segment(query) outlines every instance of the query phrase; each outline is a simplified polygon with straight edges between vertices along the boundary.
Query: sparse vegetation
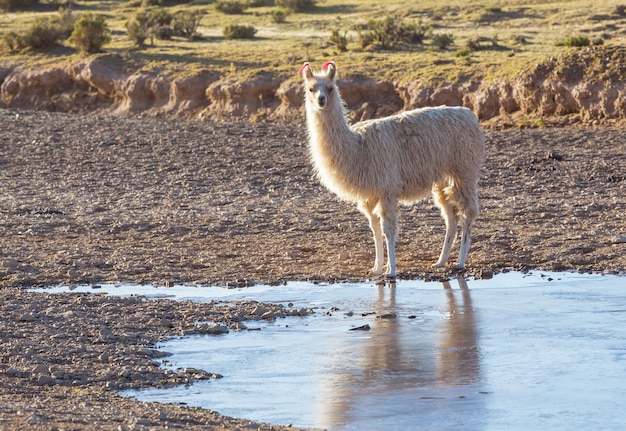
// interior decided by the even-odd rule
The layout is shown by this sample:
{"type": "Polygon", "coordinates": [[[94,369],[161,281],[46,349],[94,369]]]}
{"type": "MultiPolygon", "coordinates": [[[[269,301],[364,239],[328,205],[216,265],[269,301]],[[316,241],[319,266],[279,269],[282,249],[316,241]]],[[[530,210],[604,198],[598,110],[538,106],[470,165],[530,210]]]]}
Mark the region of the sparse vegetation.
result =
{"type": "Polygon", "coordinates": [[[231,40],[232,39],[252,39],[257,32],[257,29],[252,26],[248,25],[238,25],[234,24],[232,25],[228,25],[223,28],[223,34],[224,38],[231,40]]]}
{"type": "Polygon", "coordinates": [[[450,33],[439,33],[437,34],[433,34],[432,39],[432,44],[440,50],[445,50],[454,43],[454,36],[450,33]]]}
{"type": "Polygon", "coordinates": [[[316,0],[275,0],[275,4],[296,12],[300,12],[309,11],[315,8],[316,4],[316,0]]]}
{"type": "Polygon", "coordinates": [[[289,15],[289,11],[285,9],[281,8],[276,8],[278,9],[273,9],[270,13],[271,19],[272,17],[272,22],[277,23],[285,23],[286,21],[287,16],[289,15]]]}
{"type": "Polygon", "coordinates": [[[219,0],[215,5],[216,10],[226,14],[241,14],[247,8],[247,4],[236,0],[219,0]]]}
{"type": "Polygon", "coordinates": [[[195,35],[200,22],[201,17],[200,13],[196,12],[188,11],[180,11],[174,15],[173,23],[172,23],[174,35],[184,37],[191,38],[195,35]]]}
{"type": "MultiPolygon", "coordinates": [[[[320,61],[332,55],[346,73],[356,71],[383,79],[442,81],[470,75],[490,79],[513,76],[522,69],[563,52],[568,47],[558,43],[573,35],[586,35],[592,48],[603,42],[605,47],[626,46],[626,22],[620,14],[625,8],[592,0],[537,2],[531,7],[521,0],[511,0],[504,3],[487,0],[477,0],[469,8],[447,0],[423,0],[418,11],[407,2],[374,0],[347,3],[341,0],[236,0],[248,7],[242,15],[228,15],[216,9],[217,0],[75,0],[75,11],[103,14],[113,39],[104,47],[111,53],[123,55],[130,63],[173,70],[195,71],[210,68],[221,74],[229,74],[231,62],[242,79],[266,71],[285,77],[291,76],[303,60],[320,61]],[[254,43],[238,44],[236,51],[223,34],[225,25],[248,25],[255,28],[254,43]],[[440,51],[433,41],[432,31],[453,35],[453,43],[440,51]],[[159,29],[144,17],[158,10],[166,20],[159,29]],[[389,35],[368,28],[368,21],[382,21],[382,29],[393,30],[389,35]],[[393,10],[394,22],[387,22],[385,10],[393,10]],[[478,22],[479,16],[489,14],[491,18],[478,22]],[[602,16],[602,21],[592,21],[593,16],[602,16]],[[458,59],[472,58],[470,63],[458,59]],[[361,42],[359,32],[366,38],[361,42]],[[263,37],[258,37],[262,27],[263,37]]],[[[12,63],[49,64],[72,56],[75,51],[27,47],[24,37],[31,26],[40,19],[62,20],[53,4],[66,4],[66,0],[0,0],[4,4],[19,4],[20,8],[0,15],[1,57],[12,63]]],[[[66,38],[71,24],[51,46],[71,46],[66,38]]]]}
{"type": "Polygon", "coordinates": [[[386,49],[391,49],[407,43],[421,43],[431,27],[420,24],[413,24],[405,23],[394,15],[390,15],[380,20],[372,19],[368,21],[365,29],[358,28],[357,32],[361,48],[386,49]]]}
{"type": "Polygon", "coordinates": [[[4,45],[11,51],[15,52],[27,49],[34,50],[41,50],[46,49],[58,44],[63,39],[67,39],[73,29],[75,18],[70,10],[60,9],[57,16],[39,17],[22,33],[18,33],[14,31],[7,32],[2,39],[4,45]]]}
{"type": "Polygon", "coordinates": [[[106,24],[102,16],[92,13],[85,13],[76,21],[73,31],[68,41],[83,53],[93,53],[100,52],[103,45],[110,41],[110,35],[106,24]]]}
{"type": "Polygon", "coordinates": [[[333,29],[331,32],[330,41],[334,44],[338,51],[343,52],[347,51],[347,45],[348,41],[346,32],[344,32],[343,36],[337,29],[333,29]]]}
{"type": "Polygon", "coordinates": [[[571,36],[557,43],[557,46],[576,47],[585,47],[590,45],[590,41],[588,37],[580,35],[571,36]]]}

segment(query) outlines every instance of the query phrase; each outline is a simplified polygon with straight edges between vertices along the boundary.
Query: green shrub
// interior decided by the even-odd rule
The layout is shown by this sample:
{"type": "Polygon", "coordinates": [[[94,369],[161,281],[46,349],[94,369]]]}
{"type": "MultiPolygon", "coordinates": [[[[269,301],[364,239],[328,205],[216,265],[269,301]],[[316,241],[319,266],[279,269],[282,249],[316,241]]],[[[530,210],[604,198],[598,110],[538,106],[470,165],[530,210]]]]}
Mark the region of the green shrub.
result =
{"type": "Polygon", "coordinates": [[[10,51],[19,51],[25,49],[40,50],[48,48],[58,44],[60,40],[65,39],[71,34],[75,20],[71,11],[60,8],[58,16],[44,17],[39,17],[30,25],[26,31],[22,33],[10,32],[3,37],[3,43],[10,51]]]}
{"type": "Polygon", "coordinates": [[[575,36],[571,36],[562,41],[557,43],[557,46],[576,47],[585,47],[590,45],[590,41],[588,37],[580,35],[575,36]]]}
{"type": "Polygon", "coordinates": [[[172,24],[174,35],[178,36],[183,37],[191,38],[196,32],[200,22],[201,16],[198,12],[180,11],[174,15],[174,18],[172,24]]]}
{"type": "Polygon", "coordinates": [[[134,41],[135,45],[140,46],[144,44],[146,39],[150,36],[149,32],[150,32],[149,22],[150,18],[149,13],[140,12],[133,17],[126,21],[125,26],[127,31],[127,35],[134,41]]]}
{"type": "Polygon", "coordinates": [[[297,12],[309,11],[315,8],[316,0],[275,0],[275,6],[281,6],[290,10],[297,12]]]}
{"type": "Polygon", "coordinates": [[[52,23],[58,26],[64,38],[68,38],[71,34],[73,30],[75,23],[77,19],[70,9],[59,8],[58,12],[58,16],[51,18],[52,23]]]}
{"type": "Polygon", "coordinates": [[[22,36],[23,48],[31,48],[35,50],[39,50],[51,47],[59,42],[63,35],[63,31],[53,19],[49,18],[39,17],[34,21],[22,36]]]}
{"type": "Polygon", "coordinates": [[[5,34],[0,40],[5,47],[10,51],[17,52],[25,48],[23,36],[14,31],[10,31],[5,34]]]}
{"type": "Polygon", "coordinates": [[[502,8],[497,6],[488,6],[483,9],[486,11],[486,12],[494,14],[498,13],[502,13],[502,8]]]}
{"type": "Polygon", "coordinates": [[[338,30],[334,29],[331,32],[330,40],[335,46],[339,51],[343,52],[347,51],[347,34],[345,31],[343,35],[340,34],[338,30]]]}
{"type": "Polygon", "coordinates": [[[394,15],[391,15],[379,20],[373,19],[369,20],[366,26],[366,30],[357,29],[359,41],[362,48],[370,47],[384,49],[391,49],[399,45],[406,43],[421,43],[426,35],[430,28],[421,24],[408,24],[403,22],[394,15]]]}
{"type": "Polygon", "coordinates": [[[434,46],[441,50],[444,50],[454,43],[454,38],[452,34],[448,33],[440,33],[432,35],[432,42],[434,46]]]}
{"type": "Polygon", "coordinates": [[[68,40],[71,44],[82,52],[87,53],[91,53],[100,52],[103,45],[110,41],[110,35],[106,24],[102,16],[92,13],[85,13],[76,21],[73,32],[68,40]]]}
{"type": "Polygon", "coordinates": [[[248,6],[244,3],[236,0],[219,0],[215,5],[215,9],[226,14],[241,14],[248,6]]]}
{"type": "Polygon", "coordinates": [[[286,22],[286,19],[289,14],[289,11],[282,8],[277,8],[279,9],[273,9],[270,13],[273,22],[279,24],[277,23],[282,23],[286,22]]]}
{"type": "Polygon", "coordinates": [[[252,39],[257,31],[253,26],[247,25],[240,25],[232,24],[224,27],[223,30],[223,34],[226,39],[252,39]]]}
{"type": "Polygon", "coordinates": [[[169,26],[173,20],[173,16],[167,9],[163,8],[157,8],[150,11],[150,27],[156,27],[169,26]]]}

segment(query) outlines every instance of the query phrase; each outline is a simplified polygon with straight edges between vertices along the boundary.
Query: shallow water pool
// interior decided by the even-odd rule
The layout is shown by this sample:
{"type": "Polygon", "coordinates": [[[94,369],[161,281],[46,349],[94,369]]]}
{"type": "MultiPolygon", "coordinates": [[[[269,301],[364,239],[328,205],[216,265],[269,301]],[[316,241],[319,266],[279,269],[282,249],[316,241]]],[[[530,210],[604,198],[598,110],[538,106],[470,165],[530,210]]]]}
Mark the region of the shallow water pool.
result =
{"type": "MultiPolygon", "coordinates": [[[[620,430],[626,422],[626,277],[536,272],[528,274],[510,273],[496,275],[492,280],[455,280],[445,283],[406,281],[382,285],[371,283],[322,285],[302,283],[235,289],[178,287],[172,288],[128,287],[129,292],[178,299],[249,299],[317,308],[314,315],[303,318],[288,318],[270,322],[250,322],[246,325],[259,331],[233,332],[218,336],[194,336],[171,340],[158,347],[174,355],[167,358],[172,368],[192,367],[223,375],[222,379],[201,382],[185,387],[124,392],[143,401],[178,403],[207,408],[226,415],[279,424],[339,430],[573,430],[620,430]]],[[[125,286],[102,286],[100,290],[125,295],[125,286]]]]}

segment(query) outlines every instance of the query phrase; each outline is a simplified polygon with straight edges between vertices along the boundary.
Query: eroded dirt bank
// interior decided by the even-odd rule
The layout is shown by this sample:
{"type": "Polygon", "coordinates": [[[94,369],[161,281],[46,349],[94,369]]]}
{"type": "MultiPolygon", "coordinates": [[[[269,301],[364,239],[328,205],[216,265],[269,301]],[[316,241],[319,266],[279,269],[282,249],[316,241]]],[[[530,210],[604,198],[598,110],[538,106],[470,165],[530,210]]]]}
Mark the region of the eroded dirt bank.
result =
{"type": "MultiPolygon", "coordinates": [[[[118,399],[116,388],[172,384],[190,379],[211,377],[211,371],[168,374],[158,368],[152,342],[182,333],[206,333],[217,328],[196,324],[206,319],[232,331],[260,316],[256,304],[241,304],[229,307],[101,296],[46,295],[17,289],[25,286],[118,280],[162,283],[185,282],[240,285],[298,279],[364,280],[374,259],[368,224],[352,205],[338,201],[312,178],[303,127],[260,123],[220,123],[96,115],[81,116],[33,111],[0,110],[0,389],[0,429],[87,429],[96,423],[97,429],[269,429],[273,426],[226,418],[211,412],[118,399]]],[[[475,276],[508,268],[576,269],[623,273],[626,269],[626,171],[626,146],[621,128],[557,128],[549,129],[487,131],[487,160],[480,185],[481,217],[477,220],[466,276],[475,276]]],[[[399,277],[450,278],[450,270],[431,271],[443,239],[444,225],[431,201],[401,210],[400,242],[397,248],[399,277]]],[[[264,311],[286,312],[271,306],[264,311]]]]}
{"type": "MultiPolygon", "coordinates": [[[[39,109],[55,112],[137,114],[193,119],[232,120],[269,120],[287,123],[297,121],[302,117],[302,87],[298,76],[288,79],[280,78],[268,73],[243,80],[236,77],[224,77],[206,70],[191,76],[182,76],[169,72],[131,70],[122,56],[104,55],[67,65],[35,70],[6,63],[0,65],[0,100],[5,107],[39,109]]],[[[470,107],[481,120],[504,126],[517,125],[527,116],[534,119],[560,116],[562,125],[572,122],[597,123],[626,118],[626,49],[621,47],[592,47],[565,53],[557,58],[549,58],[519,73],[511,79],[484,80],[468,77],[456,82],[429,83],[418,79],[405,82],[378,81],[364,76],[346,76],[338,83],[354,121],[384,116],[396,112],[425,106],[450,105],[470,107]]]]}

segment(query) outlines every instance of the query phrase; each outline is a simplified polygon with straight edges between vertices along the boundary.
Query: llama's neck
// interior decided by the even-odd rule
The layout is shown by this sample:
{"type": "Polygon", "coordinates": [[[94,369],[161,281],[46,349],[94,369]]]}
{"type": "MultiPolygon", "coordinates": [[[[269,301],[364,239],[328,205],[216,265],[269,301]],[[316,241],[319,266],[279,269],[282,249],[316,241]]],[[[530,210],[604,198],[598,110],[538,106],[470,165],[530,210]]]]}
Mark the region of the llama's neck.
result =
{"type": "Polygon", "coordinates": [[[347,123],[340,98],[333,106],[328,106],[325,110],[321,111],[316,110],[310,106],[307,106],[307,115],[308,127],[311,140],[311,149],[318,168],[322,168],[319,164],[323,162],[327,164],[341,163],[346,156],[353,151],[358,138],[347,123]]]}
{"type": "Polygon", "coordinates": [[[361,155],[358,143],[359,139],[357,134],[351,129],[346,120],[343,108],[339,99],[334,107],[328,106],[322,111],[318,111],[307,105],[307,117],[310,140],[310,151],[313,164],[320,180],[331,191],[348,200],[352,200],[355,187],[354,166],[359,164],[358,160],[361,155]]]}

